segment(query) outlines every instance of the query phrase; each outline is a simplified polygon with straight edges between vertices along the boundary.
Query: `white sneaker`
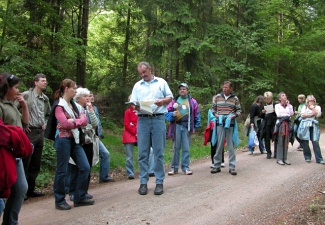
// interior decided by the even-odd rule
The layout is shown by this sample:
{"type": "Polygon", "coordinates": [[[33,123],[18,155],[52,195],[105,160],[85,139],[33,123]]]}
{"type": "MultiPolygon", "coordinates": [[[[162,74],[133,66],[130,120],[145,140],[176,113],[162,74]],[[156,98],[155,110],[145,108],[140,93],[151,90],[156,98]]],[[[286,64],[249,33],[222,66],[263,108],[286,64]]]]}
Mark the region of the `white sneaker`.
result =
{"type": "Polygon", "coordinates": [[[178,174],[178,170],[171,169],[168,173],[168,175],[171,175],[178,174]]]}
{"type": "Polygon", "coordinates": [[[189,170],[183,170],[183,174],[186,175],[192,175],[194,173],[192,171],[188,169],[189,170]]]}
{"type": "Polygon", "coordinates": [[[221,167],[225,167],[225,163],[221,163],[221,167]]]}

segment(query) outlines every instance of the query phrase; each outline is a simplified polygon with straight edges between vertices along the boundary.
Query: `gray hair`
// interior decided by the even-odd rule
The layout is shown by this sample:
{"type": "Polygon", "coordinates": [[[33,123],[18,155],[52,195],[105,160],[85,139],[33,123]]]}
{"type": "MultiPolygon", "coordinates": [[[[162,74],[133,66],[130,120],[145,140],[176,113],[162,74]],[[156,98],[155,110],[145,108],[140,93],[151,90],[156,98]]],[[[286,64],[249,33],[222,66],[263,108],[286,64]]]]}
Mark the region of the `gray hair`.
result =
{"type": "Polygon", "coordinates": [[[84,95],[90,95],[90,91],[86,88],[80,88],[82,87],[78,88],[77,88],[76,92],[77,90],[77,92],[74,98],[75,101],[78,102],[78,99],[84,95]]]}
{"type": "Polygon", "coordinates": [[[147,69],[151,68],[150,64],[147,62],[143,61],[144,62],[140,62],[138,65],[138,68],[140,68],[143,64],[146,68],[147,69]]]}

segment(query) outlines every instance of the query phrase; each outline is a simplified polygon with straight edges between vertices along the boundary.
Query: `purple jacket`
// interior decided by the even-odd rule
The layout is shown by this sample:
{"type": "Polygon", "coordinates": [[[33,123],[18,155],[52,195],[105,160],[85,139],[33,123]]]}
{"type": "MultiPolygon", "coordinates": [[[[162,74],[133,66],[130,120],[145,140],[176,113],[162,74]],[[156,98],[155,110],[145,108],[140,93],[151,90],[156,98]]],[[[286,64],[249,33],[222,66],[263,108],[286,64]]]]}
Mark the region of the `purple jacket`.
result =
{"type": "MultiPolygon", "coordinates": [[[[189,95],[188,96],[189,100],[190,115],[189,120],[190,118],[190,125],[189,130],[192,134],[193,131],[198,129],[200,125],[200,112],[197,101],[189,95]]],[[[170,102],[167,107],[168,112],[165,115],[166,120],[170,122],[170,124],[168,130],[168,137],[173,140],[174,139],[175,123],[175,116],[174,118],[173,113],[175,110],[173,107],[174,103],[175,103],[179,96],[178,96],[170,102]]]]}

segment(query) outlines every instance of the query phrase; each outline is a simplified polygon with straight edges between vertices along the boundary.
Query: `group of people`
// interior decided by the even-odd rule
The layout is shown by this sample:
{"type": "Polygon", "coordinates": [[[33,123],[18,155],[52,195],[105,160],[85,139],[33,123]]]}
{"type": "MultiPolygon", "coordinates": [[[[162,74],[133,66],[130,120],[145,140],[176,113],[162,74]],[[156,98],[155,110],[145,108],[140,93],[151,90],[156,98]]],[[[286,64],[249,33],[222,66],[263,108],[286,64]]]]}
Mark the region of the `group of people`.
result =
{"type": "MultiPolygon", "coordinates": [[[[35,190],[35,182],[40,169],[44,137],[53,140],[57,158],[54,186],[55,208],[61,210],[67,210],[71,209],[65,198],[68,192],[75,207],[91,205],[95,203],[92,195],[88,193],[91,167],[100,161],[99,182],[106,182],[114,181],[109,175],[110,153],[100,139],[103,135],[98,110],[92,103],[93,97],[88,89],[80,87],[72,80],[64,79],[55,93],[54,102],[51,107],[48,97],[43,93],[47,85],[45,74],[37,74],[34,78],[34,87],[21,94],[18,89],[20,81],[18,77],[8,73],[0,74],[0,119],[6,124],[14,125],[23,128],[33,146],[33,153],[23,159],[16,158],[17,181],[11,188],[11,193],[5,204],[0,198],[0,213],[4,212],[3,224],[16,224],[22,203],[26,198],[42,196],[43,194],[35,190]]],[[[133,148],[137,144],[140,184],[138,191],[139,195],[146,195],[149,191],[147,184],[150,176],[154,176],[156,180],[154,195],[160,195],[164,193],[163,185],[165,177],[164,154],[166,143],[166,133],[172,141],[173,153],[169,175],[177,174],[180,167],[180,152],[182,148],[181,170],[184,175],[192,175],[194,171],[190,170],[190,148],[191,136],[200,126],[200,112],[197,101],[189,94],[189,87],[185,82],[178,85],[179,92],[175,99],[170,88],[165,80],[153,74],[153,69],[148,62],[139,62],[137,69],[142,79],[135,84],[128,102],[151,102],[152,113],[142,109],[136,104],[132,105],[125,111],[124,120],[123,142],[126,152],[126,170],[129,179],[134,179],[133,148]],[[165,120],[169,121],[170,125],[167,133],[165,120]]],[[[287,158],[288,144],[292,139],[292,125],[291,118],[295,113],[284,92],[279,93],[277,103],[273,101],[273,96],[271,92],[265,92],[263,96],[258,96],[250,109],[249,126],[258,132],[259,147],[262,154],[267,154],[268,159],[272,157],[271,140],[275,142],[273,156],[280,165],[291,165],[287,158]]],[[[228,147],[229,167],[229,173],[237,176],[235,148],[239,142],[237,117],[241,114],[241,107],[239,99],[233,92],[233,84],[229,81],[225,81],[222,86],[222,92],[213,97],[212,105],[208,112],[208,124],[205,134],[205,144],[211,141],[212,174],[219,173],[224,165],[224,147],[228,147]]],[[[303,99],[296,113],[297,119],[296,136],[303,150],[306,162],[311,162],[311,154],[308,141],[312,142],[317,163],[324,164],[318,143],[319,133],[317,118],[321,115],[321,108],[317,105],[314,96],[308,95],[304,106],[303,99]]],[[[248,154],[252,154],[255,148],[251,147],[248,154]]],[[[299,95],[299,99],[305,96],[299,95]]]]}
{"type": "MultiPolygon", "coordinates": [[[[270,92],[265,92],[263,96],[258,96],[253,103],[250,109],[249,118],[250,122],[249,124],[250,128],[256,131],[259,143],[259,149],[262,154],[267,154],[267,158],[271,159],[272,154],[271,149],[271,142],[274,141],[274,153],[273,155],[279,165],[289,165],[291,164],[287,156],[289,142],[293,143],[295,138],[299,143],[298,150],[302,150],[306,162],[311,162],[311,153],[309,145],[310,140],[312,143],[317,164],[324,164],[319,145],[319,137],[320,135],[318,122],[316,118],[321,117],[321,107],[316,104],[316,98],[312,95],[308,95],[307,98],[302,94],[298,95],[298,99],[299,105],[296,112],[284,92],[280,92],[278,95],[278,100],[273,103],[273,94],[270,92]],[[293,122],[291,118],[294,114],[297,115],[293,122]]],[[[252,155],[255,147],[249,147],[248,155],[252,155]]]]}
{"type": "Polygon", "coordinates": [[[44,194],[36,190],[36,179],[40,171],[42,154],[44,143],[44,137],[54,140],[54,147],[56,151],[57,161],[54,185],[55,207],[61,210],[67,210],[72,207],[65,200],[66,193],[70,193],[70,200],[74,202],[74,207],[94,204],[92,197],[88,192],[88,188],[90,180],[90,168],[100,161],[99,182],[111,182],[115,180],[109,176],[110,153],[100,139],[103,135],[98,110],[92,103],[93,97],[88,89],[81,87],[77,88],[76,83],[70,79],[66,79],[61,82],[60,87],[55,93],[55,100],[51,108],[49,99],[44,93],[47,86],[46,76],[40,73],[34,77],[32,88],[22,93],[19,92],[20,78],[10,73],[1,73],[0,78],[0,120],[7,126],[12,125],[21,128],[33,150],[26,154],[16,154],[7,150],[1,145],[1,151],[10,153],[15,160],[15,173],[9,174],[16,181],[9,187],[7,180],[1,179],[0,216],[3,212],[3,224],[18,224],[18,217],[23,201],[29,198],[43,196],[44,194]],[[2,193],[3,186],[9,188],[9,192],[2,193]]]}

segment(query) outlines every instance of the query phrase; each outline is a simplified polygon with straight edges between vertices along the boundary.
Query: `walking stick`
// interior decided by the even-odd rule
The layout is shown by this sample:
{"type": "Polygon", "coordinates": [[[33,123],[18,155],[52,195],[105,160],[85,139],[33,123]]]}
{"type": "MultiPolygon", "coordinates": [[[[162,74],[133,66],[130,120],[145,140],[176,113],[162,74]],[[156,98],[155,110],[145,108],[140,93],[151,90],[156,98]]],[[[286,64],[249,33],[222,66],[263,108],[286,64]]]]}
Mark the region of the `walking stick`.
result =
{"type": "MultiPolygon", "coordinates": [[[[176,126],[177,126],[176,122],[176,118],[175,117],[174,126],[174,147],[173,145],[174,156],[173,165],[174,171],[173,175],[175,175],[176,158],[176,126]]],[[[177,110],[178,106],[178,103],[175,102],[173,105],[174,111],[177,110]]]]}

